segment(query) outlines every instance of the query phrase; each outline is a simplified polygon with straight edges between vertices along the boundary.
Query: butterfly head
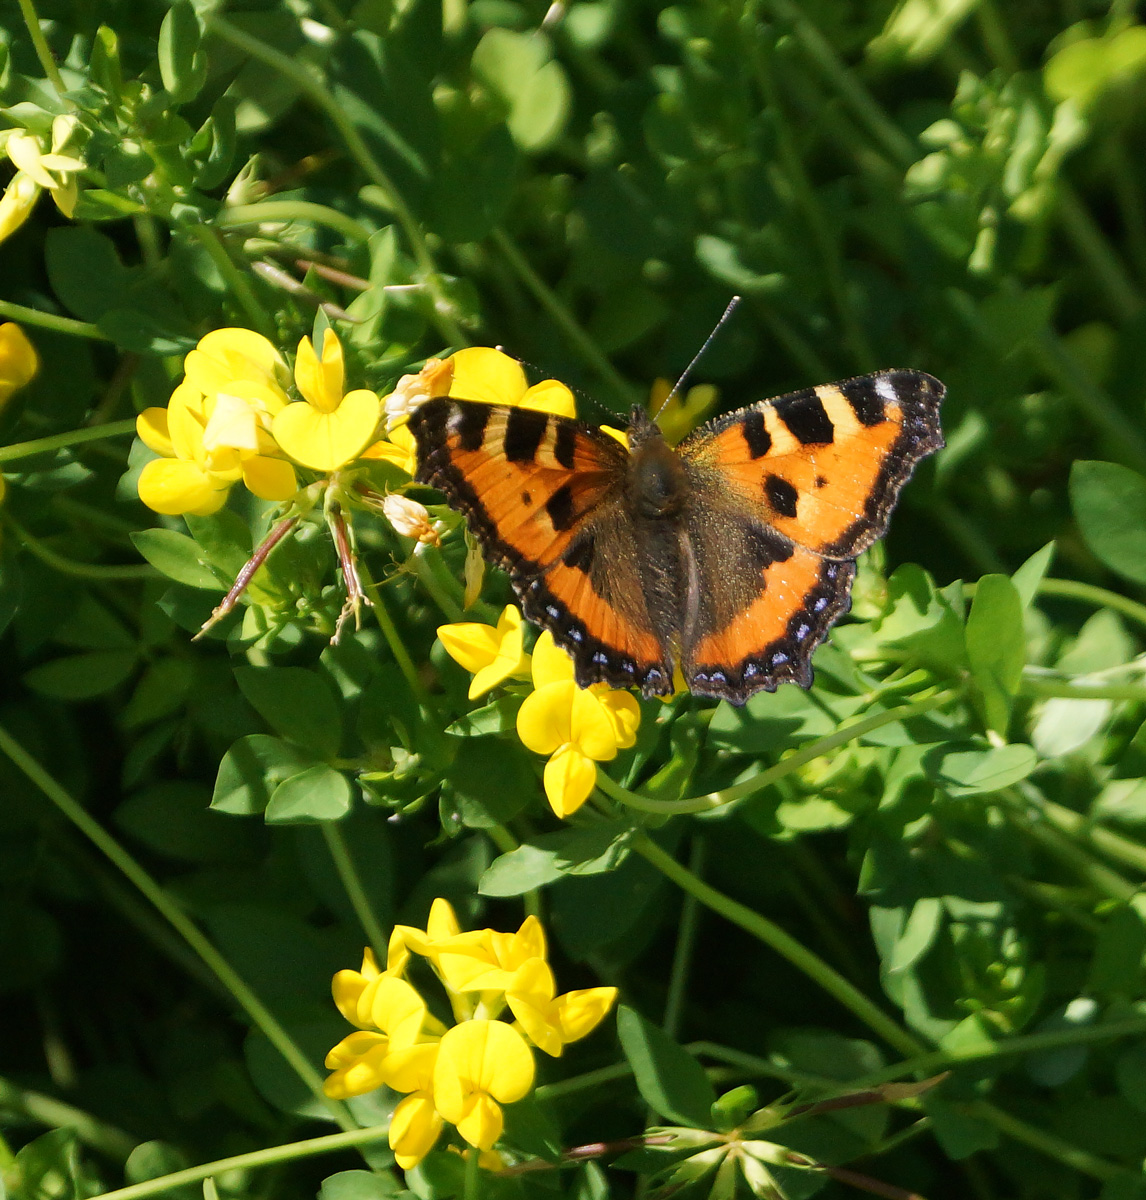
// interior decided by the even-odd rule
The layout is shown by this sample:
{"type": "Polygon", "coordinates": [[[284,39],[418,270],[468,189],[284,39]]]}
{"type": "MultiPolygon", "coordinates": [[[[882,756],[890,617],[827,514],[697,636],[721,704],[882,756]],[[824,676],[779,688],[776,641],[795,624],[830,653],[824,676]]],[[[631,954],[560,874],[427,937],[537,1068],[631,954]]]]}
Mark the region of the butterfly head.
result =
{"type": "Polygon", "coordinates": [[[682,513],[688,493],[688,481],[682,460],[665,440],[659,428],[644,408],[634,407],[630,415],[629,430],[630,454],[628,476],[628,491],[631,504],[640,516],[650,519],[671,519],[682,513]]]}

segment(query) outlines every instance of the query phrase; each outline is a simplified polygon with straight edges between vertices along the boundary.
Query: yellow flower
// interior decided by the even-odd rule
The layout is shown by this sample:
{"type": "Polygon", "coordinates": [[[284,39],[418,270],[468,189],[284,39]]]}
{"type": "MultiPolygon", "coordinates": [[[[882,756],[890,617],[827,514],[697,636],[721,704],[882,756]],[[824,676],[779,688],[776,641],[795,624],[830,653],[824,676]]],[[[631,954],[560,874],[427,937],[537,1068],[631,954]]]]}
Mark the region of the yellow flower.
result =
{"type": "Polygon", "coordinates": [[[41,192],[41,188],[29,175],[18,171],[8,183],[0,200],[0,241],[5,240],[23,225],[30,215],[41,192]]]}
{"type": "Polygon", "coordinates": [[[522,1034],[503,1022],[475,1019],[449,1029],[441,1040],[433,1074],[433,1094],[435,1107],[444,1119],[455,1125],[463,1138],[471,1145],[483,1150],[490,1150],[503,1131],[503,1116],[500,1105],[523,1099],[533,1085],[535,1068],[532,1054],[522,1034]]]}
{"type": "Polygon", "coordinates": [[[364,1094],[389,1082],[389,1059],[394,1052],[408,1049],[421,1041],[429,1019],[425,1003],[415,989],[405,980],[383,974],[372,989],[369,1022],[377,1030],[359,1030],[347,1036],[328,1053],[324,1064],[333,1071],[324,1084],[324,1094],[335,1099],[345,1099],[364,1094]]]}
{"type": "Polygon", "coordinates": [[[275,417],[273,430],[276,441],[292,459],[315,470],[332,473],[358,457],[374,434],[381,414],[381,404],[377,395],[365,388],[343,394],[344,370],[342,347],[334,330],[326,328],[320,360],[309,338],[300,340],[295,367],[295,382],[304,399],[289,405],[275,417]]]}
{"type": "Polygon", "coordinates": [[[15,391],[31,382],[39,370],[40,362],[36,349],[19,326],[10,321],[0,325],[0,409],[4,406],[15,391]]]}
{"type": "Polygon", "coordinates": [[[529,387],[521,364],[501,351],[486,347],[472,347],[458,351],[448,360],[453,366],[453,378],[448,393],[451,397],[495,404],[518,406],[573,418],[576,414],[574,396],[565,385],[555,380],[547,380],[529,387]]]}
{"type": "Polygon", "coordinates": [[[75,115],[60,115],[55,118],[52,125],[51,152],[44,151],[38,138],[25,130],[17,129],[10,134],[5,144],[7,156],[17,169],[35,184],[38,189],[48,189],[59,211],[66,217],[72,218],[78,198],[78,185],[74,176],[86,166],[82,160],[59,152],[65,147],[80,126],[75,115]]]}
{"type": "Polygon", "coordinates": [[[552,1057],[560,1057],[565,1045],[588,1035],[604,1018],[616,1000],[618,992],[614,986],[578,990],[558,996],[552,970],[542,957],[534,957],[521,964],[506,988],[506,998],[509,1006],[524,1032],[537,1047],[552,1057]]]}
{"type": "Polygon", "coordinates": [[[387,1065],[387,1084],[395,1091],[409,1093],[397,1106],[392,1114],[389,1130],[389,1143],[398,1166],[405,1170],[417,1165],[435,1145],[443,1125],[443,1118],[434,1105],[433,1080],[440,1042],[421,1044],[391,1053],[387,1065]]]}
{"type": "Polygon", "coordinates": [[[417,468],[417,453],[415,439],[405,424],[394,427],[387,438],[380,440],[361,453],[361,458],[381,460],[391,463],[412,478],[417,468]]]}
{"type": "Polygon", "coordinates": [[[145,465],[138,482],[140,499],[154,510],[166,514],[208,515],[222,507],[231,486],[240,479],[259,498],[276,501],[287,499],[297,491],[298,483],[292,466],[282,459],[268,429],[274,416],[288,403],[280,381],[286,368],[271,342],[253,331],[235,328],[209,332],[185,360],[186,380],[175,389],[167,409],[148,408],[137,419],[137,431],[142,441],[163,458],[145,465]]]}
{"type": "Polygon", "coordinates": [[[475,699],[512,676],[522,676],[529,670],[530,656],[524,651],[522,615],[515,606],[507,605],[494,628],[482,623],[456,623],[440,626],[437,631],[439,639],[449,655],[465,669],[473,674],[468,694],[469,699],[475,699]]]}
{"type": "Polygon", "coordinates": [[[694,429],[708,414],[715,405],[719,397],[719,390],[713,385],[699,385],[691,388],[685,393],[678,392],[668,400],[673,388],[667,379],[657,378],[650,391],[649,410],[657,419],[657,423],[668,442],[674,446],[694,429]]]}
{"type": "Polygon", "coordinates": [[[332,994],[340,1013],[351,1023],[364,1030],[375,1024],[372,1018],[374,998],[380,980],[384,978],[400,978],[410,954],[398,927],[393,932],[389,942],[387,967],[384,973],[378,968],[373,952],[369,947],[365,949],[361,968],[358,972],[347,969],[337,972],[332,982],[332,994]]]}
{"type": "Polygon", "coordinates": [[[596,762],[613,760],[618,750],[634,745],[641,709],[631,694],[598,684],[583,690],[574,682],[572,662],[546,631],[538,640],[533,652],[532,669],[535,691],[526,698],[517,716],[517,733],[525,746],[536,753],[550,756],[543,775],[544,790],[555,813],[562,818],[571,814],[585,802],[596,784],[596,762]]]}

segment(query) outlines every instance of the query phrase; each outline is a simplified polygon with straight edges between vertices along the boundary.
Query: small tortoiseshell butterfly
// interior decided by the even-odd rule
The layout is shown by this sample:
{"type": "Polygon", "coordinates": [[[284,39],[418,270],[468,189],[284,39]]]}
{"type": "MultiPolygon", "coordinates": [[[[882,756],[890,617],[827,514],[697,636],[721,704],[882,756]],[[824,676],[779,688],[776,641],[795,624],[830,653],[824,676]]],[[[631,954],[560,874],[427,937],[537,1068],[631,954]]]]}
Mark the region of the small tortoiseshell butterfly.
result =
{"type": "Polygon", "coordinates": [[[646,697],[672,693],[675,661],[692,692],[743,704],[754,692],[789,681],[810,687],[812,652],[848,607],[856,556],[884,533],[897,496],[919,461],[944,445],[937,414],[946,387],[930,375],[912,370],[889,370],[760,402],[710,421],[672,449],[643,408],[631,412],[628,448],[594,426],[544,412],[448,398],[431,399],[416,409],[408,420],[418,451],[417,481],[437,487],[462,514],[490,560],[508,571],[526,617],[547,629],[572,656],[577,683],[640,688],[646,697]]]}

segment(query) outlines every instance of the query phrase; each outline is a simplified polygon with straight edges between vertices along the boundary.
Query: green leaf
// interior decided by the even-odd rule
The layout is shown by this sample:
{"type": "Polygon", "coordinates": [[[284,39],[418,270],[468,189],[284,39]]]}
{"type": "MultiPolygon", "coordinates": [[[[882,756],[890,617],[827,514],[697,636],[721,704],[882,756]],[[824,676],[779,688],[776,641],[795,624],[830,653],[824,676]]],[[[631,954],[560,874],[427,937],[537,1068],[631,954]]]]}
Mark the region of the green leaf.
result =
{"type": "Polygon", "coordinates": [[[509,105],[508,126],[515,142],[524,150],[536,152],[548,147],[560,136],[568,119],[571,97],[567,78],[560,64],[551,60],[547,38],[533,32],[527,33],[495,28],[487,31],[475,49],[471,63],[473,74],[509,105]]]}
{"type": "Polygon", "coordinates": [[[129,297],[130,273],[122,264],[114,244],[106,235],[84,226],[63,225],[48,231],[45,244],[45,264],[53,290],[70,311],[81,320],[96,322],[109,310],[126,305],[129,297]]]}
{"type": "Polygon", "coordinates": [[[1115,1076],[1120,1094],[1139,1112],[1146,1113],[1146,1045],[1139,1044],[1128,1048],[1118,1055],[1115,1065],[1115,1076]]]}
{"type": "Polygon", "coordinates": [[[223,756],[215,780],[215,790],[211,797],[211,808],[237,816],[255,816],[264,810],[277,786],[310,767],[317,766],[312,757],[296,746],[277,738],[268,737],[265,733],[252,733],[240,739],[223,756]]]}
{"type": "Polygon", "coordinates": [[[175,0],[161,23],[158,42],[158,60],[161,78],[165,88],[175,102],[184,103],[194,98],[202,87],[207,75],[207,58],[200,50],[201,32],[198,19],[190,0],[175,0]]]}
{"type": "Polygon", "coordinates": [[[1135,583],[1146,583],[1146,478],[1115,462],[1075,461],[1071,471],[1069,484],[1071,504],[1081,534],[1088,547],[1105,566],[1135,583]]]}
{"type": "Polygon", "coordinates": [[[951,1104],[928,1095],[922,1102],[931,1120],[935,1135],[943,1151],[953,1160],[960,1161],[979,1151],[993,1149],[999,1145],[1000,1134],[996,1126],[983,1119],[970,1115],[963,1105],[951,1104]]]}
{"type": "Polygon", "coordinates": [[[1053,540],[1030,556],[1012,575],[1011,580],[1020,596],[1024,609],[1029,608],[1036,597],[1039,587],[1051,565],[1055,550],[1055,544],[1053,540]]]}
{"type": "Polygon", "coordinates": [[[1143,957],[1146,952],[1146,923],[1143,916],[1144,898],[1136,896],[1131,904],[1114,910],[1104,922],[1096,942],[1086,981],[1086,994],[1115,999],[1132,999],[1140,990],[1143,957]]]}
{"type": "Polygon", "coordinates": [[[1031,734],[1032,745],[1042,757],[1049,758],[1064,756],[1082,747],[1106,725],[1113,709],[1112,701],[1106,700],[1082,700],[1067,698],[1050,698],[1043,703],[1031,734]]]}
{"type": "Polygon", "coordinates": [[[225,587],[208,565],[204,553],[193,539],[172,530],[155,528],[133,532],[130,536],[135,547],[146,560],[164,575],[186,586],[202,590],[225,591],[225,587]]]}
{"type": "Polygon", "coordinates": [[[533,843],[526,843],[496,859],[482,876],[477,889],[482,894],[492,896],[519,895],[544,886],[566,875],[590,875],[615,870],[628,855],[629,826],[612,824],[584,829],[569,829],[538,837],[533,843]]]}
{"type": "Polygon", "coordinates": [[[76,1131],[69,1126],[50,1130],[29,1142],[18,1151],[14,1160],[5,1170],[6,1177],[16,1182],[19,1191],[9,1192],[18,1200],[76,1200],[89,1194],[89,1190],[82,1186],[76,1131]]]}
{"type": "Polygon", "coordinates": [[[905,564],[894,572],[887,584],[888,599],[886,611],[871,625],[879,643],[908,651],[923,664],[945,671],[959,670],[967,663],[963,623],[948,597],[938,589],[930,575],[916,564],[905,564]]]}
{"type": "Polygon", "coordinates": [[[473,738],[463,741],[447,772],[443,789],[442,803],[453,810],[453,814],[470,828],[491,828],[511,821],[539,793],[539,786],[530,761],[519,743],[487,738],[473,738]]]}
{"type": "Polygon", "coordinates": [[[343,774],[324,764],[317,764],[279,784],[272,793],[265,810],[265,819],[268,824],[286,824],[313,823],[339,820],[351,810],[352,795],[349,783],[343,774]]]}
{"type": "Polygon", "coordinates": [[[900,933],[890,957],[886,961],[886,971],[899,972],[905,971],[923,959],[934,944],[942,926],[943,918],[943,902],[935,897],[922,897],[915,902],[902,925],[900,933]]]}
{"type": "Polygon", "coordinates": [[[476,142],[467,144],[463,153],[446,154],[431,196],[430,224],[436,233],[452,243],[476,242],[485,238],[502,219],[512,196],[517,170],[517,152],[509,130],[503,125],[497,125],[476,142]]]}
{"type": "Polygon", "coordinates": [[[24,676],[24,682],[35,691],[55,699],[74,701],[86,700],[110,691],[125,681],[136,667],[137,659],[134,651],[105,651],[64,657],[31,669],[24,676]]]}
{"type": "Polygon", "coordinates": [[[649,1022],[632,1008],[620,1006],[617,1017],[618,1031],[623,1051],[633,1069],[638,1088],[645,1102],[664,1118],[690,1127],[705,1128],[711,1118],[711,1108],[717,1096],[701,1065],[662,1030],[649,1022]]]}
{"type": "Polygon", "coordinates": [[[242,667],[235,668],[235,677],[241,691],[248,701],[279,735],[325,759],[338,755],[342,736],[342,722],[337,702],[331,689],[324,679],[313,671],[298,667],[242,667]]]}
{"type": "Polygon", "coordinates": [[[517,714],[523,701],[523,697],[514,695],[503,695],[492,702],[461,716],[446,728],[445,733],[458,737],[481,736],[515,730],[517,714]]]}
{"type": "Polygon", "coordinates": [[[344,1170],[324,1179],[318,1194],[318,1200],[390,1200],[403,1194],[403,1189],[392,1172],[373,1172],[362,1170],[344,1170]]]}
{"type": "MultiPolygon", "coordinates": [[[[1087,1045],[1069,1045],[1027,1055],[1024,1061],[1026,1072],[1036,1083],[1048,1088],[1059,1087],[1077,1074],[1084,1066],[1090,1051],[1087,1045]]],[[[1099,1006],[1092,997],[1077,997],[1037,1024],[1032,1032],[1050,1034],[1063,1033],[1084,1029],[1094,1024],[1099,1015],[1099,1006]]]]}
{"type": "MultiPolygon", "coordinates": [[[[124,1165],[124,1177],[131,1184],[143,1183],[185,1169],[191,1165],[190,1160],[180,1148],[164,1141],[152,1140],[135,1146],[124,1165]]],[[[202,1195],[202,1189],[193,1184],[171,1190],[177,1200],[198,1200],[202,1195]]]]}
{"type": "Polygon", "coordinates": [[[952,749],[948,747],[937,748],[925,757],[924,766],[931,781],[953,797],[987,794],[1006,788],[1027,777],[1037,765],[1037,756],[1031,747],[1023,744],[1012,744],[988,749],[952,749]]]}
{"type": "Polygon", "coordinates": [[[1009,721],[1011,701],[1019,686],[1026,657],[1022,599],[1015,585],[1005,575],[986,575],[978,583],[966,627],[967,657],[982,700],[988,727],[1005,736],[1009,721]]]}

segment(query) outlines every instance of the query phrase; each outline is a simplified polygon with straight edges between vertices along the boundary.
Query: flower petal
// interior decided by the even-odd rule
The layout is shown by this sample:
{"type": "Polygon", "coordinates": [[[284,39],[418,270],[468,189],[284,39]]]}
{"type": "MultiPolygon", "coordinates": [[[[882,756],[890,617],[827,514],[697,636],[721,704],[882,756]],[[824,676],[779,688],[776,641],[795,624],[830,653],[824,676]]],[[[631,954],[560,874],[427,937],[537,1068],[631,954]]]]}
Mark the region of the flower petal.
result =
{"type": "Polygon", "coordinates": [[[439,1042],[424,1042],[405,1048],[391,1051],[386,1063],[386,1084],[395,1091],[408,1092],[432,1088],[433,1074],[439,1050],[439,1042]]]}
{"type": "Polygon", "coordinates": [[[362,389],[348,393],[336,411],[327,413],[318,411],[306,402],[291,403],[274,418],[273,431],[275,439],[283,450],[295,461],[319,471],[334,471],[354,459],[372,437],[377,426],[381,409],[379,400],[375,393],[362,389]]]}
{"type": "Polygon", "coordinates": [[[521,407],[555,414],[571,418],[576,418],[575,400],[570,388],[556,380],[546,380],[527,389],[520,403],[521,407]]]}
{"type": "Polygon", "coordinates": [[[176,457],[168,426],[168,412],[166,408],[150,407],[138,414],[136,421],[136,433],[146,446],[155,452],[169,458],[176,457]]]}
{"type": "Polygon", "coordinates": [[[43,152],[37,138],[23,130],[16,130],[10,135],[6,144],[6,153],[16,168],[29,176],[42,188],[51,188],[57,183],[41,163],[43,152]]]}
{"type": "Polygon", "coordinates": [[[534,647],[532,661],[532,676],[535,688],[540,688],[550,683],[570,681],[574,680],[574,670],[572,661],[568,653],[556,644],[550,632],[546,630],[539,637],[534,647]]]}
{"type": "Polygon", "coordinates": [[[299,343],[294,372],[295,381],[299,391],[309,405],[321,413],[329,414],[338,410],[343,401],[344,365],[342,348],[339,340],[333,329],[328,327],[324,332],[321,362],[310,339],[305,337],[299,343]]]}
{"type": "Polygon", "coordinates": [[[458,622],[437,627],[437,635],[447,653],[469,673],[477,673],[490,665],[496,658],[499,644],[496,630],[491,626],[477,622],[458,622]]]}
{"type": "Polygon", "coordinates": [[[443,1125],[443,1120],[436,1110],[431,1096],[427,1092],[405,1097],[396,1107],[391,1117],[388,1138],[398,1166],[405,1171],[413,1168],[428,1154],[438,1139],[443,1125]]]}
{"type": "Polygon", "coordinates": [[[138,490],[141,501],[154,511],[167,515],[211,515],[225,504],[229,490],[229,483],[219,487],[218,481],[193,462],[175,459],[159,459],[145,464],[138,480],[138,490]]]}
{"type": "Polygon", "coordinates": [[[600,987],[570,992],[557,997],[555,1003],[556,1016],[563,1041],[567,1043],[578,1040],[588,1035],[606,1016],[617,999],[618,989],[614,987],[600,987]]]}
{"type": "Polygon", "coordinates": [[[29,175],[23,172],[17,172],[5,187],[0,203],[0,241],[7,239],[23,225],[30,215],[42,189],[29,175]]]}
{"type": "Polygon", "coordinates": [[[469,347],[457,352],[448,360],[453,366],[453,379],[449,391],[451,397],[496,404],[515,405],[520,402],[527,389],[526,377],[520,363],[498,350],[486,347],[469,347]]]}
{"type": "Polygon", "coordinates": [[[404,980],[383,974],[377,982],[371,1009],[371,1020],[374,1026],[388,1033],[393,1048],[405,1048],[415,1043],[420,1034],[426,1015],[426,1004],[413,986],[404,980]]]}
{"type": "Polygon", "coordinates": [[[543,786],[552,809],[558,817],[564,818],[577,811],[588,798],[596,784],[597,770],[594,762],[572,746],[565,746],[550,758],[543,772],[543,786]]]}
{"type": "Polygon", "coordinates": [[[623,749],[634,745],[641,718],[640,707],[635,697],[629,692],[618,690],[603,690],[599,693],[594,690],[603,710],[612,725],[618,748],[623,749]]]}
{"type": "MultiPolygon", "coordinates": [[[[527,696],[517,714],[516,727],[519,738],[528,749],[539,754],[551,754],[572,739],[570,718],[577,688],[572,680],[546,684],[527,696]]],[[[536,676],[536,648],[534,658],[534,672],[536,676]]]]}
{"type": "Polygon", "coordinates": [[[473,1128],[481,1128],[483,1141],[470,1142],[488,1150],[500,1134],[500,1129],[487,1141],[487,1121],[492,1121],[493,1115],[489,1107],[474,1127],[473,1097],[480,1095],[506,1104],[523,1098],[533,1085],[535,1069],[532,1053],[522,1035],[504,1022],[475,1019],[453,1027],[442,1038],[434,1074],[434,1096],[437,1110],[469,1139],[461,1124],[467,1120],[473,1128]]]}
{"type": "Polygon", "coordinates": [[[256,496],[267,501],[280,501],[288,499],[298,491],[298,482],[293,466],[283,460],[260,455],[256,455],[242,458],[242,474],[245,485],[256,496]]]}
{"type": "Polygon", "coordinates": [[[597,761],[607,761],[613,759],[617,752],[616,726],[598,696],[587,690],[577,689],[573,701],[570,719],[571,741],[584,755],[597,761]]]}

